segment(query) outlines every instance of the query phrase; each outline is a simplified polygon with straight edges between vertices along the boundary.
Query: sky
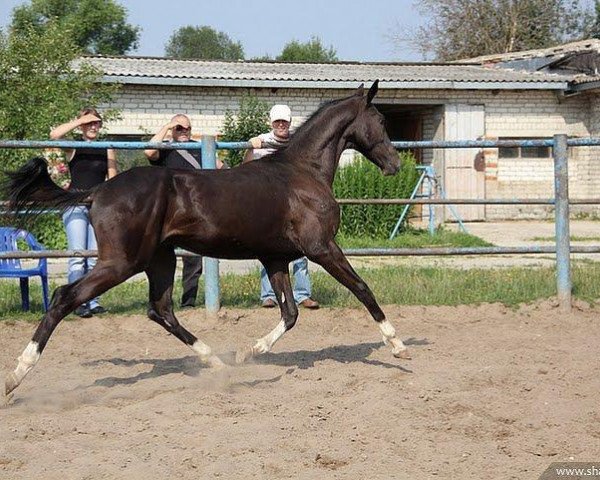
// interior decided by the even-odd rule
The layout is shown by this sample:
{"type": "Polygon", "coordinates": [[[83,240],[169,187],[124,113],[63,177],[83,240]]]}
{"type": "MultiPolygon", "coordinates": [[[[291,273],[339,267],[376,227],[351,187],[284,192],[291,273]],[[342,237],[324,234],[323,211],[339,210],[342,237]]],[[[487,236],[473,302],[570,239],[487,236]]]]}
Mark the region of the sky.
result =
{"type": "MultiPolygon", "coordinates": [[[[396,46],[390,39],[391,35],[399,31],[405,33],[419,26],[422,21],[413,5],[414,0],[373,0],[366,2],[353,2],[349,0],[294,0],[290,1],[258,0],[176,0],[172,3],[158,0],[116,0],[128,10],[128,23],[142,27],[138,50],[130,54],[145,56],[163,56],[165,44],[175,30],[186,25],[200,26],[207,25],[228,35],[232,40],[241,42],[247,59],[268,54],[273,57],[279,54],[285,44],[292,40],[306,42],[313,36],[318,36],[325,47],[333,46],[340,60],[369,61],[418,61],[423,59],[407,45],[396,46]]],[[[0,0],[0,29],[9,24],[13,7],[31,2],[16,0],[0,0]]]]}

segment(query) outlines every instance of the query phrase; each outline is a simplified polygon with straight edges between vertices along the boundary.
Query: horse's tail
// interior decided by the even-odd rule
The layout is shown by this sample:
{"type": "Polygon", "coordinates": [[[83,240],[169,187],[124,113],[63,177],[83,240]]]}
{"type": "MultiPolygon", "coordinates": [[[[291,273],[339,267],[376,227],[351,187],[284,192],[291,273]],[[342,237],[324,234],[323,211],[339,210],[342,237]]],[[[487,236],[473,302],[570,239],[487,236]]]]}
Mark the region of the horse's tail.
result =
{"type": "Polygon", "coordinates": [[[47,162],[41,157],[35,157],[19,169],[11,172],[4,172],[7,178],[3,183],[2,188],[5,198],[8,202],[7,208],[12,216],[20,223],[33,219],[45,209],[52,208],[63,211],[69,207],[78,204],[91,204],[91,191],[69,191],[61,188],[53,182],[48,172],[47,162]]]}

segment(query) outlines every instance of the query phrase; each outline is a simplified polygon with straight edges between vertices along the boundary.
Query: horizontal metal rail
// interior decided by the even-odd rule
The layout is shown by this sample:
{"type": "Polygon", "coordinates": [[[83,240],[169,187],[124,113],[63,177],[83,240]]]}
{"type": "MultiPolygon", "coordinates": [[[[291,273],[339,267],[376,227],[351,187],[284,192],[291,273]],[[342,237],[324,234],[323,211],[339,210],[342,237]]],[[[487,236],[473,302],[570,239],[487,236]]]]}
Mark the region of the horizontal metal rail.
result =
{"type": "MultiPolygon", "coordinates": [[[[552,254],[557,252],[555,246],[517,246],[513,247],[440,247],[418,248],[367,248],[343,249],[345,255],[353,257],[378,256],[437,256],[460,255],[501,255],[524,254],[552,254]]],[[[97,257],[97,250],[47,250],[40,251],[0,252],[0,259],[33,259],[46,258],[97,257]]],[[[571,253],[600,253],[600,246],[575,246],[570,249],[571,253]]],[[[192,253],[178,250],[175,254],[180,257],[197,255],[192,253]]]]}
{"type": "MultiPolygon", "coordinates": [[[[494,205],[555,205],[555,199],[431,199],[427,198],[407,199],[399,199],[336,199],[337,203],[343,205],[412,205],[410,204],[456,205],[462,204],[469,205],[475,204],[494,205]]],[[[569,204],[574,205],[596,205],[600,204],[600,199],[575,199],[569,200],[569,204]]],[[[21,214],[29,213],[33,214],[54,213],[61,213],[61,211],[56,209],[49,209],[45,210],[37,210],[29,212],[25,211],[20,211],[21,214]]],[[[3,209],[8,206],[8,202],[0,201],[0,215],[13,214],[15,212],[3,209]]]]}
{"type": "MultiPolygon", "coordinates": [[[[202,142],[153,142],[131,141],[118,141],[108,140],[89,142],[74,140],[0,140],[0,148],[21,149],[60,148],[61,149],[84,148],[106,149],[106,148],[131,150],[140,149],[186,149],[190,150],[202,149],[202,142]]],[[[432,141],[395,141],[391,143],[398,149],[443,148],[488,148],[511,147],[554,147],[555,143],[554,139],[542,139],[528,140],[486,140],[432,141]]],[[[600,138],[567,138],[567,146],[600,146],[600,138]]],[[[216,142],[216,149],[234,150],[251,148],[251,144],[247,142],[216,142]]]]}
{"type": "MultiPolygon", "coordinates": [[[[68,258],[75,257],[84,258],[97,257],[98,250],[37,250],[35,251],[22,251],[0,252],[0,259],[18,259],[27,258],[31,259],[48,258],[68,258]]],[[[178,257],[185,257],[196,256],[198,255],[184,250],[177,249],[175,252],[178,257]]]]}
{"type": "MultiPolygon", "coordinates": [[[[502,205],[522,204],[533,205],[555,205],[555,199],[436,199],[422,198],[420,199],[337,199],[338,204],[355,205],[396,205],[419,204],[437,204],[442,205],[465,204],[479,204],[502,205]]],[[[569,200],[569,203],[575,205],[581,205],[600,204],[600,199],[577,199],[575,200],[569,200]]]]}
{"type": "Polygon", "coordinates": [[[0,140],[0,148],[13,148],[38,149],[45,148],[68,149],[84,148],[97,149],[114,149],[133,150],[154,149],[175,150],[173,149],[202,150],[202,142],[141,142],[137,141],[133,142],[113,141],[98,141],[90,142],[70,140],[47,140],[39,141],[23,140],[19,141],[9,140],[0,140]]]}

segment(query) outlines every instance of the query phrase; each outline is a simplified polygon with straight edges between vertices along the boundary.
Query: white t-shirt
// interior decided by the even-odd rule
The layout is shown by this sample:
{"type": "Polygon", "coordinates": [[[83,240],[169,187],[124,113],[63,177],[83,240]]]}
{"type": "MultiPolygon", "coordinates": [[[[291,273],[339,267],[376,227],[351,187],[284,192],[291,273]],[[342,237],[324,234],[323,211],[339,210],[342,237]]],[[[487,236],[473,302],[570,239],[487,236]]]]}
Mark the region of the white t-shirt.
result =
{"type": "Polygon", "coordinates": [[[279,149],[287,146],[290,137],[283,139],[276,137],[273,131],[264,134],[260,134],[258,137],[262,143],[262,148],[253,150],[253,160],[261,158],[274,152],[279,149]]]}

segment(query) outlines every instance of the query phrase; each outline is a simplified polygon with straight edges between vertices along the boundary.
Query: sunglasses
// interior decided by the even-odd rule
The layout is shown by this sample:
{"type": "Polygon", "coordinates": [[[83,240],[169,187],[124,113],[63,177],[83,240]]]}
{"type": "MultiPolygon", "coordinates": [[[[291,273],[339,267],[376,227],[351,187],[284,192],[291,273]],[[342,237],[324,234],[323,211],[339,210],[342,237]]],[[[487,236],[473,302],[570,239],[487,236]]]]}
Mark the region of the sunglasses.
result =
{"type": "Polygon", "coordinates": [[[175,131],[180,132],[186,132],[186,133],[191,131],[191,127],[184,127],[180,125],[177,125],[174,129],[175,131]]]}

